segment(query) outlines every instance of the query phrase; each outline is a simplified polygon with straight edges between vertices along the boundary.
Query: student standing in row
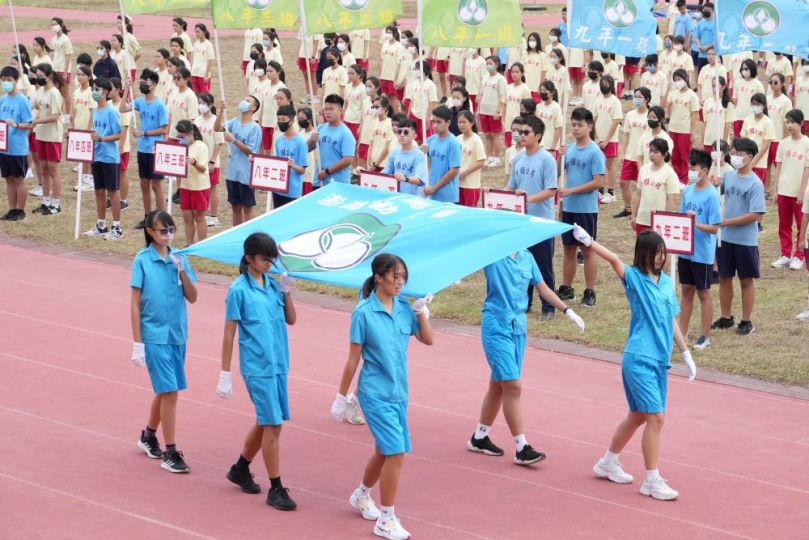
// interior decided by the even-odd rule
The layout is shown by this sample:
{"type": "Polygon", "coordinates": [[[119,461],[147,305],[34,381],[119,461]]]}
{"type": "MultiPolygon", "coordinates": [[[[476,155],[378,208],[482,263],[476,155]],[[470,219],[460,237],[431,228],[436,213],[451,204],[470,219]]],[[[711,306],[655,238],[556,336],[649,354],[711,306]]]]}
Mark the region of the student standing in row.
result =
{"type": "Polygon", "coordinates": [[[28,98],[20,92],[17,83],[20,77],[20,73],[15,67],[7,66],[0,70],[0,80],[5,94],[0,99],[0,119],[8,124],[8,149],[4,152],[0,152],[0,174],[6,181],[9,209],[7,213],[0,217],[1,221],[22,221],[26,218],[25,207],[28,194],[25,182],[25,175],[28,170],[29,138],[29,132],[33,126],[33,118],[31,104],[28,98]]]}
{"type": "Polygon", "coordinates": [[[449,128],[452,114],[446,106],[439,106],[432,110],[432,121],[435,135],[429,137],[422,149],[426,149],[428,155],[429,185],[423,189],[423,194],[437,201],[459,203],[459,194],[458,175],[461,164],[461,146],[456,137],[450,133],[449,128]]]}
{"type": "Polygon", "coordinates": [[[317,133],[310,138],[308,142],[309,150],[316,149],[318,140],[320,144],[320,158],[319,163],[320,169],[316,173],[314,181],[315,189],[327,185],[333,181],[346,184],[350,184],[350,169],[356,150],[356,142],[350,130],[342,121],[342,115],[345,101],[341,96],[336,94],[329,94],[324,99],[325,106],[322,112],[327,122],[317,126],[317,133]]]}
{"type": "Polygon", "coordinates": [[[287,192],[283,194],[272,191],[273,208],[276,209],[296,200],[302,196],[302,189],[303,177],[310,164],[308,158],[308,149],[305,139],[298,133],[295,109],[291,106],[281,106],[277,112],[277,126],[281,135],[275,138],[273,154],[277,157],[286,158],[290,169],[287,192]]]}
{"type": "Polygon", "coordinates": [[[183,215],[186,245],[193,245],[197,240],[202,241],[207,237],[207,225],[205,219],[205,213],[209,208],[211,186],[209,172],[209,152],[198,127],[187,120],[182,120],[177,124],[176,132],[181,144],[188,146],[187,155],[188,176],[183,179],[180,191],[180,206],[183,215]]]}
{"type": "Polygon", "coordinates": [[[416,143],[416,123],[411,119],[407,118],[400,121],[396,133],[400,147],[392,152],[387,159],[387,163],[382,172],[394,176],[400,185],[400,192],[415,195],[420,194],[421,187],[425,184],[427,159],[416,143]]]}
{"type": "MultiPolygon", "coordinates": [[[[238,105],[239,116],[228,121],[224,138],[230,145],[230,158],[228,162],[226,183],[228,196],[228,201],[232,208],[234,226],[250,220],[254,217],[254,208],[256,204],[254,189],[250,187],[251,155],[259,153],[262,140],[262,134],[260,126],[253,121],[253,115],[259,108],[260,104],[257,98],[253,96],[247,96],[238,105]]],[[[215,131],[220,132],[224,130],[222,120],[226,105],[222,100],[215,122],[215,131]]]]}

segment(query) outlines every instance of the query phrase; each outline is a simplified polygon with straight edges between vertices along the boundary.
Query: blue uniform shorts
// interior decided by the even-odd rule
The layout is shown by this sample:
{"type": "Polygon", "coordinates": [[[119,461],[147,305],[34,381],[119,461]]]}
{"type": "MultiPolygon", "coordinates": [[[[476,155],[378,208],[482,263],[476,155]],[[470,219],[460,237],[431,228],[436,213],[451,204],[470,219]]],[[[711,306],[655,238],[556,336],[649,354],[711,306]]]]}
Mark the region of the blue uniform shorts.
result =
{"type": "Polygon", "coordinates": [[[496,381],[505,381],[521,379],[526,340],[526,334],[515,334],[509,329],[504,328],[492,318],[487,318],[485,313],[481,329],[482,345],[491,370],[491,378],[496,381]]]}
{"type": "Polygon", "coordinates": [[[394,403],[375,399],[364,396],[360,393],[358,400],[362,409],[369,427],[375,440],[375,444],[382,455],[392,455],[405,453],[411,451],[411,446],[409,430],[407,424],[407,413],[408,401],[394,403]]]}
{"type": "Polygon", "coordinates": [[[658,360],[648,357],[625,352],[622,359],[622,374],[623,384],[630,411],[651,414],[665,412],[667,393],[667,375],[669,367],[665,365],[661,365],[658,360]]]}
{"type": "Polygon", "coordinates": [[[160,394],[183,390],[187,388],[186,378],[184,369],[186,349],[185,344],[181,345],[155,344],[145,343],[145,358],[153,389],[156,394],[160,394]]]}
{"type": "Polygon", "coordinates": [[[244,376],[244,381],[256,411],[258,425],[262,426],[266,425],[277,426],[290,419],[287,386],[287,374],[266,377],[244,376]]]}

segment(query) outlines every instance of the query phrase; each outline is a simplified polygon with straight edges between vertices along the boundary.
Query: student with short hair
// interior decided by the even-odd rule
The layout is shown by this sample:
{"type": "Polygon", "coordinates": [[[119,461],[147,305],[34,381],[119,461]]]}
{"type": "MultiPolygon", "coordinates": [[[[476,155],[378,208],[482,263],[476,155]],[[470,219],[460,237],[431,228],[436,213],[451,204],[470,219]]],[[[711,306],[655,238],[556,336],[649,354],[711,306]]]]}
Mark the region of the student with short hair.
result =
{"type": "Polygon", "coordinates": [[[428,157],[429,183],[423,190],[424,195],[435,201],[459,203],[459,186],[458,175],[461,164],[461,146],[456,137],[451,134],[449,129],[452,112],[445,106],[439,106],[432,110],[432,121],[435,134],[428,139],[425,145],[428,157]]]}
{"type": "Polygon", "coordinates": [[[315,189],[327,185],[333,181],[346,184],[350,184],[350,169],[356,150],[356,141],[350,130],[342,121],[342,113],[344,105],[344,99],[338,94],[329,94],[324,99],[325,106],[322,112],[327,122],[317,126],[317,134],[310,138],[308,142],[309,150],[314,149],[319,141],[320,154],[319,169],[314,180],[315,189]]]}
{"type": "Polygon", "coordinates": [[[282,136],[275,137],[273,154],[277,157],[286,158],[290,169],[288,184],[289,188],[286,193],[272,192],[273,206],[276,209],[296,200],[302,196],[303,176],[310,165],[308,159],[308,149],[305,139],[298,133],[296,110],[291,106],[283,106],[277,110],[277,127],[282,136]]]}
{"type": "Polygon", "coordinates": [[[419,194],[427,175],[426,164],[426,157],[415,142],[417,125],[412,119],[406,118],[399,121],[396,133],[400,147],[392,152],[388,158],[386,165],[382,171],[383,174],[393,175],[400,185],[400,192],[415,195],[419,194]]]}
{"type": "MultiPolygon", "coordinates": [[[[259,153],[262,140],[262,134],[260,126],[253,120],[253,116],[260,106],[259,100],[251,95],[244,98],[238,105],[240,116],[230,119],[227,124],[224,138],[226,142],[230,143],[229,150],[230,156],[226,171],[226,182],[229,204],[231,204],[233,215],[233,225],[235,226],[250,220],[254,217],[254,208],[256,204],[255,190],[250,187],[251,159],[252,155],[259,153]]],[[[225,130],[222,120],[226,105],[225,101],[221,101],[215,124],[215,131],[220,132],[225,130]]]]}
{"type": "Polygon", "coordinates": [[[25,207],[28,193],[25,181],[25,177],[28,170],[29,138],[29,132],[33,127],[33,118],[30,100],[19,90],[17,83],[20,77],[20,73],[15,67],[7,66],[0,70],[0,80],[5,93],[0,99],[0,120],[6,122],[8,129],[8,146],[6,152],[0,152],[0,174],[6,181],[9,204],[9,211],[0,218],[3,221],[22,221],[26,218],[25,207]]]}

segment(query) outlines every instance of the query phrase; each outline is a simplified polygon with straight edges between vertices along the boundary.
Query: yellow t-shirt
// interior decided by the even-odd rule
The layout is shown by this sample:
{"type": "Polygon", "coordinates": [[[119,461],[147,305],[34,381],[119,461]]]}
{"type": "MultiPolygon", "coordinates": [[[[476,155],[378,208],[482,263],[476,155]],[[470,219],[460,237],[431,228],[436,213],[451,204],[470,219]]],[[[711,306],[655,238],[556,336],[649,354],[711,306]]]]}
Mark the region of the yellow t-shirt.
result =
{"type": "Polygon", "coordinates": [[[659,56],[658,69],[664,73],[668,79],[673,71],[672,66],[672,62],[676,53],[676,52],[671,49],[663,51],[659,56]]]}
{"type": "Polygon", "coordinates": [[[698,78],[700,93],[699,97],[703,102],[712,97],[715,97],[712,88],[712,81],[716,79],[716,71],[719,70],[719,76],[723,77],[727,82],[727,68],[718,63],[714,67],[707,65],[700,69],[698,78]]]}
{"type": "MultiPolygon", "coordinates": [[[[315,166],[318,162],[318,158],[317,147],[316,147],[308,153],[308,160],[309,166],[305,168],[305,172],[303,176],[303,182],[311,184],[314,178],[316,166],[315,166]]],[[[301,134],[307,142],[316,131],[313,128],[312,131],[306,132],[302,132],[301,134]]]]}
{"type": "Polygon", "coordinates": [[[274,61],[278,63],[279,65],[283,66],[283,59],[280,47],[275,47],[270,50],[265,50],[265,59],[269,65],[269,62],[274,61]]]}
{"type": "Polygon", "coordinates": [[[721,102],[717,105],[714,98],[712,97],[706,100],[703,105],[703,124],[704,130],[703,145],[712,146],[715,142],[717,138],[717,115],[719,118],[719,123],[721,127],[720,137],[724,137],[725,124],[732,124],[736,119],[734,104],[729,100],[727,110],[721,106],[721,102]]]}
{"type": "Polygon", "coordinates": [[[68,55],[72,55],[74,51],[70,39],[66,34],[62,34],[61,38],[55,35],[51,39],[50,44],[50,48],[53,49],[53,56],[52,63],[54,71],[60,72],[64,72],[67,70],[66,57],[68,55]]]}
{"type": "Polygon", "coordinates": [[[660,106],[661,104],[662,96],[668,94],[668,79],[665,73],[660,68],[654,73],[644,72],[641,78],[641,86],[648,88],[651,94],[651,98],[649,106],[660,106]]]}
{"type": "Polygon", "coordinates": [[[544,52],[533,52],[523,54],[522,60],[525,70],[524,74],[526,80],[525,82],[532,91],[537,91],[543,79],[543,73],[547,71],[549,67],[548,59],[544,52]]]}
{"type": "Polygon", "coordinates": [[[395,82],[397,86],[404,87],[408,81],[411,73],[418,58],[415,58],[411,53],[407,51],[407,48],[403,46],[402,51],[399,57],[399,69],[398,76],[395,82]]]}
{"type": "Polygon", "coordinates": [[[692,114],[700,110],[699,100],[696,93],[686,87],[685,91],[677,90],[676,89],[669,93],[667,100],[669,106],[671,110],[670,115],[669,131],[674,133],[685,134],[691,133],[691,122],[692,114]]]}
{"type": "MultiPolygon", "coordinates": [[[[802,207],[803,211],[803,214],[809,214],[809,189],[807,189],[804,194],[802,207]]],[[[809,242],[809,228],[807,228],[807,232],[803,242],[809,242]]]]}
{"type": "Polygon", "coordinates": [[[115,108],[118,113],[122,129],[122,137],[118,142],[119,150],[121,154],[129,153],[131,145],[130,140],[130,132],[132,121],[132,111],[121,113],[120,108],[124,105],[124,101],[122,99],[115,108]]]}
{"type": "MultiPolygon", "coordinates": [[[[793,72],[792,65],[787,57],[783,56],[780,60],[774,57],[767,62],[766,75],[768,78],[775,73],[780,73],[787,77],[793,76],[793,72]]],[[[768,94],[772,92],[768,87],[768,94]]]]}
{"type": "Polygon", "coordinates": [[[262,118],[262,113],[261,108],[264,107],[264,97],[272,83],[265,76],[263,80],[258,77],[253,77],[248,84],[249,94],[257,98],[261,102],[261,107],[254,113],[253,118],[257,123],[260,123],[262,118]]]}
{"type": "Polygon", "coordinates": [[[666,34],[670,35],[674,35],[674,31],[675,21],[680,12],[674,3],[672,3],[667,10],[666,14],[666,18],[667,26],[666,34]]]}
{"type": "Polygon", "coordinates": [[[91,111],[97,107],[97,103],[92,98],[92,90],[89,86],[86,90],[78,90],[74,92],[73,103],[73,129],[87,130],[92,128],[92,115],[91,111]]]}
{"type": "Polygon", "coordinates": [[[624,159],[631,161],[637,161],[637,157],[635,151],[642,136],[650,130],[647,121],[648,111],[645,113],[641,113],[637,110],[631,110],[626,113],[621,132],[629,135],[624,150],[624,159]]]}
{"type": "Polygon", "coordinates": [[[496,73],[484,75],[481,84],[481,89],[479,105],[479,113],[482,114],[492,116],[499,114],[502,105],[506,103],[508,83],[503,75],[496,73]]]}
{"type": "Polygon", "coordinates": [[[518,154],[525,151],[524,147],[520,147],[518,148],[516,144],[512,144],[505,152],[505,177],[510,178],[513,162],[513,161],[518,154]]]}
{"type": "Polygon", "coordinates": [[[169,130],[169,137],[178,138],[176,132],[176,126],[179,121],[184,120],[194,120],[198,115],[198,99],[192,89],[189,87],[183,92],[176,91],[172,93],[169,99],[169,105],[168,105],[170,121],[169,130]]]}
{"type": "Polygon", "coordinates": [[[287,86],[279,80],[277,84],[273,85],[269,80],[266,81],[270,83],[264,86],[262,96],[262,116],[260,124],[263,127],[275,128],[277,124],[277,111],[278,107],[275,98],[276,93],[281,89],[287,86]]]}
{"type": "Polygon", "coordinates": [[[380,80],[395,81],[396,74],[399,63],[399,59],[404,49],[400,42],[396,41],[390,41],[384,43],[381,49],[381,59],[380,80]]]}
{"type": "MultiPolygon", "coordinates": [[[[41,57],[33,56],[31,57],[32,63],[31,68],[41,64],[46,64],[53,65],[52,58],[46,54],[41,57]]],[[[109,54],[112,55],[112,52],[109,54]]]]}
{"type": "Polygon", "coordinates": [[[365,59],[367,58],[365,51],[366,42],[370,41],[370,32],[367,28],[350,32],[349,36],[351,43],[353,53],[356,58],[365,59]]]}
{"type": "MultiPolygon", "coordinates": [[[[193,44],[191,39],[189,35],[185,32],[181,34],[172,34],[171,38],[176,37],[182,39],[183,43],[183,50],[186,52],[191,52],[193,49],[193,44]]],[[[258,42],[262,42],[260,38],[258,42]]],[[[249,54],[248,57],[249,59],[249,54]]]]}
{"type": "Polygon", "coordinates": [[[584,84],[582,90],[582,99],[584,107],[592,111],[595,105],[596,100],[601,96],[599,81],[593,81],[588,79],[584,84]]]}
{"type": "Polygon", "coordinates": [[[389,155],[386,155],[385,159],[380,161],[380,158],[384,150],[389,147],[389,142],[396,139],[392,129],[392,123],[390,118],[386,118],[381,121],[374,117],[373,121],[367,122],[371,127],[371,139],[372,143],[369,152],[369,166],[376,162],[378,167],[384,167],[387,163],[389,155]]]}
{"type": "Polygon", "coordinates": [[[786,113],[793,109],[792,102],[783,92],[777,99],[770,95],[767,97],[768,111],[768,116],[773,122],[775,138],[777,140],[788,136],[784,128],[786,113]]]}
{"type": "MultiPolygon", "coordinates": [[[[623,119],[622,103],[614,94],[607,97],[601,95],[596,100],[593,112],[595,119],[595,131],[596,139],[601,141],[606,140],[614,121],[623,119]]],[[[617,127],[612,136],[607,142],[619,142],[619,130],[617,127]]]]}
{"type": "Polygon", "coordinates": [[[360,132],[360,144],[370,144],[373,132],[372,128],[373,122],[377,119],[372,113],[372,105],[369,99],[366,107],[363,112],[363,117],[360,132]]]}
{"type": "Polygon", "coordinates": [[[651,210],[666,211],[667,196],[679,193],[680,185],[677,174],[669,164],[665,164],[658,170],[653,170],[653,164],[649,163],[640,168],[637,184],[640,197],[636,223],[647,226],[651,226],[651,210]]]}
{"type": "Polygon", "coordinates": [[[405,93],[405,100],[410,99],[410,114],[415,117],[423,121],[425,120],[424,109],[425,109],[424,98],[426,92],[426,105],[428,108],[430,103],[437,103],[437,89],[433,81],[429,79],[424,79],[424,90],[422,90],[421,78],[413,77],[410,83],[406,86],[405,93]]]}
{"type": "MultiPolygon", "coordinates": [[[[483,142],[479,135],[472,132],[468,138],[461,134],[456,137],[460,143],[462,148],[461,166],[459,172],[463,172],[479,161],[488,159],[483,142]]],[[[460,187],[464,188],[479,189],[481,184],[481,169],[469,174],[460,181],[460,187]]]]}
{"type": "Polygon", "coordinates": [[[448,61],[450,52],[450,47],[438,47],[436,51],[436,60],[441,61],[448,61]]]}
{"type": "Polygon", "coordinates": [[[188,176],[182,180],[182,188],[191,191],[203,191],[211,188],[209,172],[209,153],[208,148],[203,141],[194,141],[188,148],[188,176]],[[190,162],[192,158],[198,163],[205,166],[205,172],[198,171],[190,162]]]}
{"type": "Polygon", "coordinates": [[[326,96],[333,94],[343,95],[343,90],[347,84],[348,80],[347,73],[344,67],[337,65],[337,66],[329,68],[323,71],[322,78],[322,85],[323,95],[326,96]]]}
{"type": "Polygon", "coordinates": [[[640,137],[637,148],[635,153],[640,164],[641,157],[644,165],[650,163],[649,148],[650,142],[656,138],[664,139],[668,143],[669,153],[673,151],[674,144],[670,136],[665,130],[661,130],[657,136],[653,135],[652,130],[650,129],[640,137]]]}
{"type": "Polygon", "coordinates": [[[355,124],[360,124],[363,116],[363,112],[367,107],[370,100],[365,91],[366,87],[361,81],[356,87],[348,84],[345,90],[345,105],[344,122],[355,124]]]}
{"type": "Polygon", "coordinates": [[[255,28],[253,29],[246,29],[245,32],[243,51],[243,61],[251,61],[250,54],[252,46],[256,44],[261,44],[263,41],[263,31],[259,28],[255,28]]]}
{"type": "Polygon", "coordinates": [[[109,54],[110,58],[115,61],[121,75],[125,77],[129,72],[129,70],[136,69],[136,64],[133,56],[125,48],[117,52],[112,49],[109,54]],[[128,64],[126,63],[128,58],[128,64]]]}
{"type": "Polygon", "coordinates": [[[477,96],[480,92],[480,90],[483,74],[485,70],[486,61],[481,55],[476,58],[470,58],[466,60],[465,67],[466,89],[470,95],[477,96]]]}
{"type": "Polygon", "coordinates": [[[160,100],[167,104],[168,100],[169,90],[170,86],[173,85],[173,81],[172,77],[169,73],[168,68],[163,70],[155,70],[158,75],[159,79],[157,87],[157,95],[160,100]]]}
{"type": "Polygon", "coordinates": [[[617,86],[618,82],[623,82],[623,76],[620,70],[619,66],[617,62],[613,60],[609,62],[602,60],[602,63],[604,67],[603,75],[607,75],[612,76],[617,86]]]}
{"type": "Polygon", "coordinates": [[[556,43],[549,43],[545,46],[544,51],[547,56],[554,49],[558,49],[562,52],[564,57],[569,60],[568,55],[568,51],[567,47],[560,42],[557,41],[556,43]]]}
{"type": "Polygon", "coordinates": [[[795,78],[795,107],[801,110],[804,114],[804,118],[809,118],[809,74],[803,74],[795,78]]]}
{"type": "MultiPolygon", "coordinates": [[[[757,120],[752,114],[745,118],[741,132],[741,137],[749,138],[757,144],[759,151],[761,151],[763,145],[777,140],[775,134],[773,122],[770,118],[765,115],[762,116],[761,120],[757,120]]],[[[766,168],[768,155],[769,154],[765,153],[758,161],[753,164],[753,168],[766,168]]]]}
{"type": "MultiPolygon", "coordinates": [[[[216,118],[213,114],[209,119],[199,115],[193,122],[199,129],[209,154],[209,162],[214,154],[215,148],[224,145],[224,132],[218,132],[214,131],[216,118]]],[[[217,154],[213,168],[220,168],[220,156],[217,154]]]]}
{"type": "Polygon", "coordinates": [[[506,91],[506,106],[504,120],[504,129],[509,130],[511,126],[511,122],[520,115],[520,102],[524,99],[531,98],[531,92],[527,84],[521,83],[518,87],[513,83],[508,85],[506,91]]]}
{"type": "Polygon", "coordinates": [[[694,69],[693,60],[689,53],[684,52],[681,54],[676,54],[670,58],[670,72],[672,75],[674,71],[678,69],[684,69],[688,73],[690,78],[693,73],[694,69]]]}
{"type": "Polygon", "coordinates": [[[567,68],[559,64],[553,68],[548,70],[545,75],[546,79],[553,82],[561,100],[565,92],[569,92],[571,88],[570,84],[568,71],[567,68]]]}
{"type": "Polygon", "coordinates": [[[34,132],[38,141],[47,142],[56,142],[61,143],[64,137],[61,117],[63,113],[63,99],[59,91],[56,87],[52,87],[48,90],[40,89],[41,91],[37,94],[34,104],[34,109],[39,112],[38,118],[43,118],[54,115],[58,115],[57,121],[46,124],[39,124],[34,127],[34,132]]]}
{"type": "Polygon", "coordinates": [[[778,179],[778,190],[777,195],[781,196],[797,198],[801,196],[800,189],[805,170],[809,165],[809,138],[805,136],[801,136],[799,140],[795,140],[790,137],[781,140],[778,147],[776,158],[776,162],[781,164],[780,173],[778,179]]]}
{"type": "Polygon", "coordinates": [[[192,76],[199,77],[205,77],[207,70],[207,62],[215,59],[214,47],[209,39],[204,41],[197,41],[194,46],[193,61],[192,66],[190,71],[192,76]]]}
{"type": "Polygon", "coordinates": [[[736,100],[736,114],[737,118],[741,119],[745,118],[751,114],[750,105],[752,96],[756,93],[763,93],[764,89],[760,79],[755,79],[745,80],[742,77],[734,82],[733,96],[736,100]]]}
{"type": "Polygon", "coordinates": [[[457,76],[462,74],[464,63],[466,59],[466,49],[462,48],[450,48],[448,60],[448,72],[450,75],[457,76]]]}
{"type": "MultiPolygon", "coordinates": [[[[560,105],[555,101],[548,105],[544,102],[537,104],[536,115],[544,123],[545,129],[541,142],[542,147],[548,150],[558,150],[558,146],[564,141],[560,141],[555,148],[553,144],[555,137],[555,129],[563,127],[565,119],[560,105]]],[[[508,125],[508,130],[512,129],[508,125]]]]}
{"type": "Polygon", "coordinates": [[[584,63],[584,50],[579,48],[571,47],[569,50],[569,54],[570,55],[566,54],[567,64],[568,67],[579,68],[583,67],[584,63]]]}
{"type": "Polygon", "coordinates": [[[141,53],[142,49],[136,37],[132,33],[127,33],[125,39],[125,47],[130,53],[133,57],[138,55],[141,53]]]}

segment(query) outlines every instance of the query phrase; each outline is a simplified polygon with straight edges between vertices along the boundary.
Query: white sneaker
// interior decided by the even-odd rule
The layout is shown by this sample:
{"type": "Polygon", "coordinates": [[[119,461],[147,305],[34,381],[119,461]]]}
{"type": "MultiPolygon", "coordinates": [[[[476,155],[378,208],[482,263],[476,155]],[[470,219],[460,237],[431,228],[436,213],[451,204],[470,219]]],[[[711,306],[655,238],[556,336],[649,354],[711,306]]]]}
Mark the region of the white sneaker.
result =
{"type": "Polygon", "coordinates": [[[614,202],[617,200],[615,195],[607,192],[605,192],[605,193],[602,197],[600,202],[603,204],[609,204],[614,202]]]}
{"type": "Polygon", "coordinates": [[[793,270],[799,270],[803,269],[804,265],[804,261],[803,261],[797,257],[793,257],[789,265],[789,268],[793,270]]]}
{"type": "Polygon", "coordinates": [[[570,101],[571,105],[577,105],[582,103],[582,99],[580,96],[576,96],[570,101]]]}
{"type": "Polygon", "coordinates": [[[623,470],[621,465],[618,460],[611,462],[605,462],[602,457],[593,468],[593,472],[600,478],[606,478],[614,483],[624,484],[633,483],[634,478],[623,470]]]}
{"type": "Polygon", "coordinates": [[[806,309],[796,316],[797,321],[798,320],[809,320],[809,307],[806,308],[806,309]]]}
{"type": "Polygon", "coordinates": [[[693,347],[696,350],[704,350],[710,347],[711,343],[710,339],[704,335],[700,335],[693,347]]]}
{"type": "Polygon", "coordinates": [[[84,179],[83,178],[81,182],[78,186],[73,186],[72,191],[77,192],[79,188],[83,192],[93,191],[95,187],[93,182],[84,179]]]}
{"type": "Polygon", "coordinates": [[[73,173],[74,172],[78,172],[80,168],[83,165],[79,164],[72,168],[73,173]]]}
{"type": "Polygon", "coordinates": [[[409,532],[403,528],[397,516],[386,520],[377,519],[374,529],[374,535],[393,540],[408,540],[412,537],[409,532]]]}
{"type": "Polygon", "coordinates": [[[346,418],[349,424],[354,425],[364,425],[365,423],[357,398],[352,394],[348,395],[347,403],[346,418]]]}
{"type": "Polygon", "coordinates": [[[678,492],[669,487],[666,482],[662,477],[659,476],[651,482],[645,479],[640,489],[640,494],[646,496],[650,496],[658,500],[662,500],[666,501],[675,499],[679,496],[678,492]]]}
{"type": "Polygon", "coordinates": [[[208,216],[206,218],[206,223],[207,227],[219,227],[220,225],[220,221],[219,223],[218,217],[208,216]]]}
{"type": "Polygon", "coordinates": [[[30,179],[34,178],[34,173],[33,169],[29,168],[28,169],[26,173],[25,178],[26,179],[30,179]]]}
{"type": "Polygon", "coordinates": [[[31,190],[29,190],[29,195],[31,196],[38,197],[42,197],[43,195],[42,187],[43,186],[39,185],[37,187],[31,190]]]}
{"type": "Polygon", "coordinates": [[[790,257],[783,255],[781,256],[771,264],[772,269],[773,268],[783,268],[789,265],[791,261],[790,257]]]}
{"type": "Polygon", "coordinates": [[[92,229],[85,232],[84,235],[90,237],[100,237],[105,236],[109,233],[109,229],[107,227],[101,228],[97,225],[92,229]]]}
{"type": "Polygon", "coordinates": [[[363,518],[367,520],[378,520],[380,513],[373,500],[370,496],[358,496],[356,489],[352,494],[349,500],[352,507],[360,511],[363,518]]]}

